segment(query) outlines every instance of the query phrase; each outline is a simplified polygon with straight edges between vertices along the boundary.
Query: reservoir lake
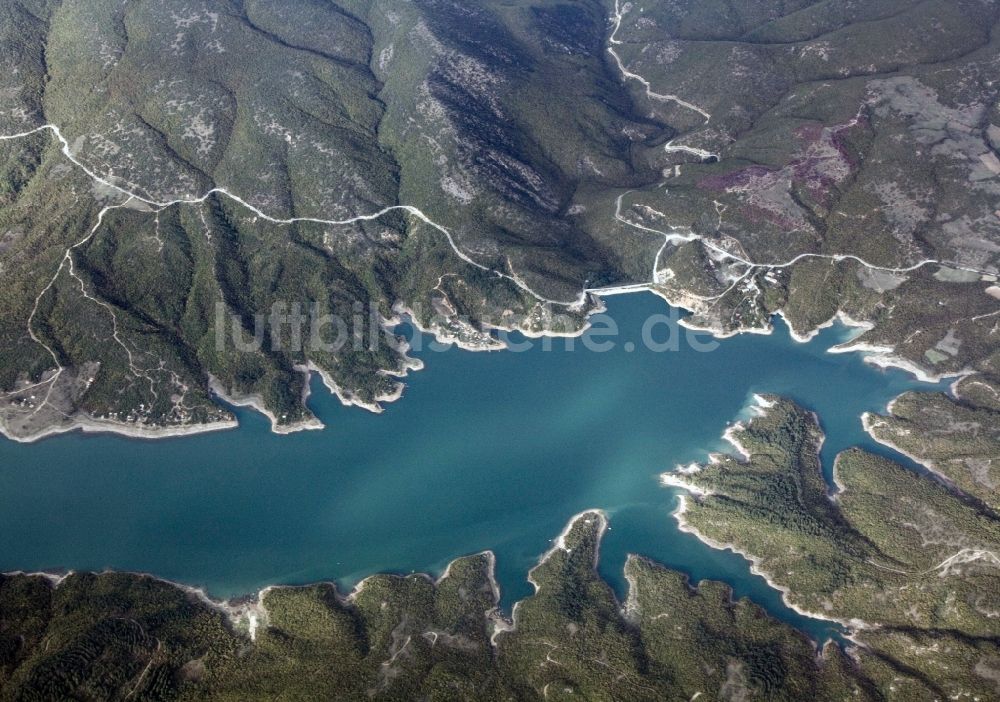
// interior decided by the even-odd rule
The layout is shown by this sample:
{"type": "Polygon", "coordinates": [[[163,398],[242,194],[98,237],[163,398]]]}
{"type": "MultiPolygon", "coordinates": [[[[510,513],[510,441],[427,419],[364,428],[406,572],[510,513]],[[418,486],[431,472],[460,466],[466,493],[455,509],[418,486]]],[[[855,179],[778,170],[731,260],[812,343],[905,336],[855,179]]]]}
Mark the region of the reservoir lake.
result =
{"type": "MultiPolygon", "coordinates": [[[[240,429],[148,442],[111,435],[69,434],[26,445],[0,440],[0,570],[111,569],[146,572],[228,597],[254,592],[266,585],[335,580],[345,592],[363,577],[378,572],[439,574],[452,558],[489,549],[495,552],[504,608],[533,592],[525,576],[572,516],[588,508],[604,508],[611,523],[601,551],[600,573],[624,596],[623,563],[628,552],[641,554],[692,577],[722,580],[778,618],[821,640],[835,630],[834,624],[798,615],[737,554],[714,550],[678,530],[672,515],[677,494],[659,483],[660,473],[731,448],[720,437],[730,423],[746,416],[754,393],[779,393],[818,413],[827,436],[821,456],[828,476],[835,454],[857,445],[912,466],[908,460],[873,442],[861,428],[863,411],[883,411],[889,400],[908,389],[936,389],[899,370],[883,370],[862,362],[861,354],[826,352],[858,331],[835,324],[807,343],[796,343],[779,317],[770,336],[748,334],[722,340],[713,351],[699,351],[686,341],[687,331],[661,321],[652,335],[661,341],[670,333],[681,335],[678,351],[656,352],[641,342],[645,320],[670,312],[663,300],[644,292],[605,299],[619,334],[598,339],[615,347],[603,352],[588,350],[580,339],[531,340],[532,350],[521,352],[422,351],[426,368],[407,377],[405,395],[380,415],[343,406],[314,379],[310,405],[327,429],[282,436],[271,433],[268,420],[251,410],[236,408],[240,429]]],[[[712,341],[708,334],[695,334],[700,345],[712,341]]]]}

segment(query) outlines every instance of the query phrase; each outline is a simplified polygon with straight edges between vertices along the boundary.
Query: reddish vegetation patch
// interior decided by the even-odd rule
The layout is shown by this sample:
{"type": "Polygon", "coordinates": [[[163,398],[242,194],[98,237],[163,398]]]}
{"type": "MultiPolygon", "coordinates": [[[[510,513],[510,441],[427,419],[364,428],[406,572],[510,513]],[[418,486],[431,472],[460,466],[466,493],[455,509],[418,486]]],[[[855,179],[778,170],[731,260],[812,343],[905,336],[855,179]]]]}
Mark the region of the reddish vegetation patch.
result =
{"type": "Polygon", "coordinates": [[[763,178],[770,173],[774,173],[775,169],[756,165],[735,170],[728,173],[704,177],[696,183],[698,188],[716,191],[728,191],[732,189],[747,187],[753,180],[763,178]]]}
{"type": "Polygon", "coordinates": [[[756,225],[769,224],[783,230],[791,230],[797,228],[799,225],[794,219],[780,212],[751,204],[744,204],[737,210],[743,220],[750,224],[756,225]]]}
{"type": "Polygon", "coordinates": [[[846,141],[846,134],[852,129],[858,127],[866,129],[871,125],[867,114],[861,113],[855,124],[848,123],[832,130],[832,143],[842,157],[848,164],[851,172],[860,166],[860,160],[847,148],[846,141]]]}
{"type": "Polygon", "coordinates": [[[853,157],[846,145],[845,131],[866,124],[864,116],[844,124],[831,127],[818,124],[801,125],[792,131],[792,136],[800,145],[795,155],[786,165],[779,169],[756,165],[742,168],[723,174],[708,176],[696,182],[698,188],[733,195],[744,203],[749,222],[761,221],[759,212],[769,212],[765,220],[778,224],[775,220],[790,221],[797,219],[794,214],[785,212],[786,203],[775,202],[774,195],[783,182],[789,182],[799,191],[804,193],[815,203],[825,206],[831,205],[833,192],[858,166],[857,159],[853,157]],[[757,216],[748,216],[751,211],[758,211],[757,216]]]}

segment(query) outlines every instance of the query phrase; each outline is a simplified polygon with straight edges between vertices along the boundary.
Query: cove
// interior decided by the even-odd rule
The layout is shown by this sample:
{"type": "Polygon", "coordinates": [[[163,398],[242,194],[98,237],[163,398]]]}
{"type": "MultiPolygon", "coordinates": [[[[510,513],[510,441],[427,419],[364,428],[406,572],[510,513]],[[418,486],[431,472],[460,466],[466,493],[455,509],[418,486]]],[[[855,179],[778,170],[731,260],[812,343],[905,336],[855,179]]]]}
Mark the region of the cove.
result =
{"type": "Polygon", "coordinates": [[[828,472],[835,454],[852,445],[887,454],[862,431],[861,412],[882,410],[891,398],[908,389],[933,389],[901,371],[872,368],[857,355],[825,352],[852,332],[841,325],[825,329],[808,344],[794,342],[780,319],[772,336],[745,335],[723,340],[712,352],[699,352],[683,341],[677,351],[655,353],[642,343],[641,328],[649,316],[669,311],[661,299],[647,293],[607,298],[608,313],[620,328],[611,351],[589,352],[578,338],[571,352],[559,338],[520,353],[421,352],[427,368],[408,377],[404,398],[379,415],[344,407],[316,381],[310,405],[328,428],[281,437],[270,432],[267,420],[250,410],[236,410],[241,426],[238,430],[152,442],[107,435],[65,435],[29,445],[0,441],[0,567],[1,571],[55,569],[138,571],[205,588],[212,596],[227,597],[253,592],[266,585],[334,580],[345,589],[372,572],[440,572],[453,557],[493,549],[505,607],[532,592],[525,575],[574,514],[595,507],[608,511],[611,526],[602,549],[600,571],[623,597],[625,554],[637,552],[698,579],[721,579],[780,619],[821,640],[831,634],[831,624],[798,615],[736,554],[715,551],[679,531],[671,515],[677,496],[659,485],[658,475],[678,464],[704,460],[708,451],[726,449],[719,437],[759,391],[784,395],[819,413],[827,438],[821,455],[828,472]]]}

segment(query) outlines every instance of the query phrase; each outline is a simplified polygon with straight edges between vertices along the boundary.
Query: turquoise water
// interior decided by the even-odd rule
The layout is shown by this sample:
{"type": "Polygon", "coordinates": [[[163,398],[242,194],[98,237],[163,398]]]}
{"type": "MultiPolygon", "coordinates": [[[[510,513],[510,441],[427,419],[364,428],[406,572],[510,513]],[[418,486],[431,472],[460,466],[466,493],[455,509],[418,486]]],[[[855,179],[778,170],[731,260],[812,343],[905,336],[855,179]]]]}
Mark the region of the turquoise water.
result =
{"type": "Polygon", "coordinates": [[[109,435],[67,435],[28,446],[0,441],[0,569],[118,569],[149,572],[226,596],[252,592],[267,584],[336,579],[345,588],[372,572],[441,571],[453,557],[492,548],[506,607],[532,591],[524,576],[573,514],[595,506],[609,511],[611,527],[602,551],[601,571],[623,595],[622,567],[626,553],[638,552],[697,578],[722,579],[784,620],[819,638],[827,634],[830,625],[797,615],[734,553],[714,551],[678,531],[671,515],[676,497],[658,484],[658,475],[678,464],[704,459],[707,451],[719,449],[721,432],[745,409],[753,392],[781,393],[820,413],[828,437],[822,453],[827,470],[835,453],[854,444],[885,453],[864,434],[858,417],[864,410],[881,410],[898,392],[923,386],[902,372],[872,369],[855,354],[828,354],[825,349],[847,338],[845,327],[827,329],[808,345],[793,342],[781,322],[772,336],[747,335],[725,340],[713,352],[697,352],[684,342],[676,352],[653,353],[641,344],[640,329],[649,315],[668,312],[663,302],[648,293],[607,299],[608,312],[620,329],[613,351],[588,352],[579,339],[570,353],[564,339],[521,353],[422,352],[427,368],[409,378],[405,398],[380,415],[343,407],[317,383],[310,404],[328,429],[276,437],[262,416],[239,409],[239,430],[148,443],[109,435]]]}

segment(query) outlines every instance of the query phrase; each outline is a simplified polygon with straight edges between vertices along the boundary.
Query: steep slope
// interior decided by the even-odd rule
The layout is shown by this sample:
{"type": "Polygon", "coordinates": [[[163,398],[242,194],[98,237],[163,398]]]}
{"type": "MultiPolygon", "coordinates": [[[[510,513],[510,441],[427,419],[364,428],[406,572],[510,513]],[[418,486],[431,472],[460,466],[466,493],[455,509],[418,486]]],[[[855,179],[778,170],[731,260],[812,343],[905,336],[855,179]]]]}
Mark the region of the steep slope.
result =
{"type": "Polygon", "coordinates": [[[976,370],[995,380],[1000,176],[1000,116],[997,112],[997,3],[906,0],[730,3],[468,2],[236,2],[213,0],[176,4],[71,0],[9,3],[0,16],[5,70],[0,89],[0,262],[5,278],[0,326],[0,428],[21,440],[81,426],[152,436],[232,425],[218,395],[268,411],[280,432],[317,425],[302,402],[312,369],[345,401],[373,408],[402,392],[398,377],[414,366],[390,330],[403,311],[440,336],[473,348],[497,348],[491,328],[564,333],[580,329],[604,286],[649,287],[695,313],[686,323],[724,334],[765,329],[779,310],[802,336],[838,314],[866,328],[852,346],[931,376],[976,370]]]}

